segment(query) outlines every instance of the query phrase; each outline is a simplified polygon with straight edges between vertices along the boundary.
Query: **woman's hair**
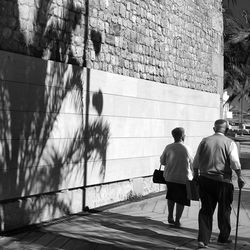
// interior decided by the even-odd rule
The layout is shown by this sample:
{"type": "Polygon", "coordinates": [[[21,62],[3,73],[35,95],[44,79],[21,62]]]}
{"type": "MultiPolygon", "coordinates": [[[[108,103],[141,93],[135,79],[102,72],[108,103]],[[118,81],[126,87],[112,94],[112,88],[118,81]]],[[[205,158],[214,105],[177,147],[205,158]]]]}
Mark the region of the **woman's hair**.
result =
{"type": "Polygon", "coordinates": [[[180,127],[178,127],[172,130],[172,135],[175,141],[181,141],[183,138],[184,140],[185,132],[184,128],[180,127]]]}

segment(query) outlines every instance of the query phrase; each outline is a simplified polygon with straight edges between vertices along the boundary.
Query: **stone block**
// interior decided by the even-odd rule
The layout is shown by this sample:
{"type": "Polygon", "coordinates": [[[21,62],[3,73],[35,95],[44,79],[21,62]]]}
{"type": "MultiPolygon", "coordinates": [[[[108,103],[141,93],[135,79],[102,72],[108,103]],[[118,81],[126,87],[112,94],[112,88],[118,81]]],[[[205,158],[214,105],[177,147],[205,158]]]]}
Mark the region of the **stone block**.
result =
{"type": "Polygon", "coordinates": [[[212,56],[212,73],[216,75],[216,76],[223,77],[224,73],[224,58],[222,54],[213,53],[212,56]]]}
{"type": "Polygon", "coordinates": [[[105,43],[106,43],[110,45],[115,45],[115,36],[113,35],[106,35],[105,39],[105,43]]]}
{"type": "Polygon", "coordinates": [[[10,38],[12,34],[12,30],[9,28],[4,28],[2,32],[2,33],[4,39],[9,39],[10,38]]]}
{"type": "Polygon", "coordinates": [[[221,34],[223,31],[223,16],[221,15],[221,11],[220,13],[217,9],[217,11],[215,11],[212,13],[210,13],[210,17],[212,22],[212,26],[214,30],[215,30],[221,34]]]}
{"type": "MultiPolygon", "coordinates": [[[[125,5],[121,3],[120,6],[120,13],[121,17],[125,17],[126,9],[125,5]]],[[[138,12],[138,14],[139,14],[139,13],[138,12]]]]}

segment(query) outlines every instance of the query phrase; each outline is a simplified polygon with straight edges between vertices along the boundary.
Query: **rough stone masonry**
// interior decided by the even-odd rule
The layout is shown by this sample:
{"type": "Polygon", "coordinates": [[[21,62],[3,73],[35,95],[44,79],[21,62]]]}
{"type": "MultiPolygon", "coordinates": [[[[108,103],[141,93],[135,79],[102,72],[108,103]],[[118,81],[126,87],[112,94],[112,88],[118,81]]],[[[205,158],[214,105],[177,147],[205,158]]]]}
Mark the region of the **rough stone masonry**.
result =
{"type": "Polygon", "coordinates": [[[85,66],[92,68],[133,77],[216,93],[222,90],[218,85],[218,78],[222,78],[223,62],[222,40],[223,24],[221,9],[221,0],[208,1],[204,0],[164,0],[140,1],[130,0],[126,1],[116,0],[11,0],[0,0],[0,49],[4,50],[56,61],[85,66]]]}

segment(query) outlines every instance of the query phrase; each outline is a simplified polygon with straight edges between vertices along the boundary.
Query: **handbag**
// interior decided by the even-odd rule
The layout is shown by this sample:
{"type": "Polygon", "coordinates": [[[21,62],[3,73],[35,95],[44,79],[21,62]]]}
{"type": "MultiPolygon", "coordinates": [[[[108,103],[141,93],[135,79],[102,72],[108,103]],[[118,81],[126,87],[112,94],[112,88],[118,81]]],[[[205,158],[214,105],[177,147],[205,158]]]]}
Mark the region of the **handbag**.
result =
{"type": "Polygon", "coordinates": [[[164,171],[162,170],[161,169],[161,164],[159,169],[155,169],[153,175],[153,183],[166,184],[165,178],[163,176],[164,171]]]}
{"type": "Polygon", "coordinates": [[[192,179],[194,180],[187,180],[186,185],[187,194],[187,198],[190,200],[199,201],[199,185],[197,181],[197,180],[192,179]]]}

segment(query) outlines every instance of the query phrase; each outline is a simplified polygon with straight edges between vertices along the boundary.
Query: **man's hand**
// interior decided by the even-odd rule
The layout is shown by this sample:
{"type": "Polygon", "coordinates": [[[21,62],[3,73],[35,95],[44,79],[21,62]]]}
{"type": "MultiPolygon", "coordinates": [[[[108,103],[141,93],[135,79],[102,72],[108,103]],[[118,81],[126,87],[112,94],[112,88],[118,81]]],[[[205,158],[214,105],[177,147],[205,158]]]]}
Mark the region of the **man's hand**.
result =
{"type": "Polygon", "coordinates": [[[242,189],[244,187],[245,183],[244,178],[243,180],[242,176],[238,176],[238,185],[239,189],[242,189]]]}
{"type": "Polygon", "coordinates": [[[199,176],[198,169],[194,169],[194,173],[193,178],[194,181],[198,182],[199,176]]]}
{"type": "Polygon", "coordinates": [[[239,189],[242,189],[244,187],[245,183],[244,179],[242,177],[241,173],[241,169],[238,169],[234,171],[236,172],[238,179],[238,185],[239,189]]]}

